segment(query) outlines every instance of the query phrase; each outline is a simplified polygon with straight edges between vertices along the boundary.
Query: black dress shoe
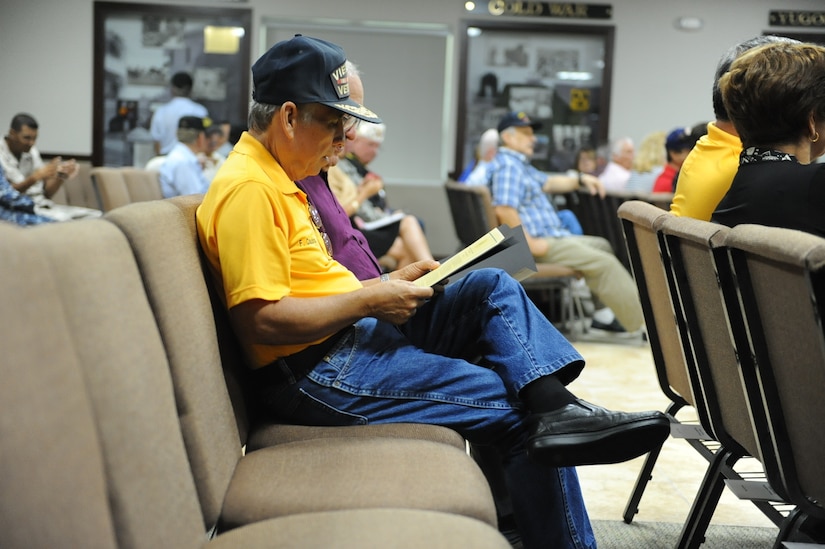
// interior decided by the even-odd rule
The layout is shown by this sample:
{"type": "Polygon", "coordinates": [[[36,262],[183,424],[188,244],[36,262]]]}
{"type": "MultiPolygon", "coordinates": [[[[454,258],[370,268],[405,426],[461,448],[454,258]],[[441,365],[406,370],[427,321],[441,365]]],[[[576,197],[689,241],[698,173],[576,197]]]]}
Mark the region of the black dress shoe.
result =
{"type": "Polygon", "coordinates": [[[670,433],[670,422],[664,413],[656,411],[631,413],[611,411],[580,400],[556,410],[542,414],[535,414],[528,419],[530,432],[527,444],[528,455],[536,461],[557,467],[617,463],[638,457],[661,445],[670,433]]]}

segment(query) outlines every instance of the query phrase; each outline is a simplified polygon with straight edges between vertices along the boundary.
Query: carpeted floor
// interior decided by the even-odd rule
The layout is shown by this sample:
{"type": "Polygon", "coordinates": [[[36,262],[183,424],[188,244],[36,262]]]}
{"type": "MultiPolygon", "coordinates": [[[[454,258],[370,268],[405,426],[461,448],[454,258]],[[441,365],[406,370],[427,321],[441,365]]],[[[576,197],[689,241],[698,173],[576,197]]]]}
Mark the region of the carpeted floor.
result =
{"type": "MultiPolygon", "coordinates": [[[[683,525],[675,523],[634,521],[630,525],[620,521],[594,520],[592,524],[599,549],[666,549],[675,547],[683,525]]],[[[702,549],[768,549],[772,547],[778,533],[777,528],[736,526],[711,525],[706,534],[702,549]]]]}

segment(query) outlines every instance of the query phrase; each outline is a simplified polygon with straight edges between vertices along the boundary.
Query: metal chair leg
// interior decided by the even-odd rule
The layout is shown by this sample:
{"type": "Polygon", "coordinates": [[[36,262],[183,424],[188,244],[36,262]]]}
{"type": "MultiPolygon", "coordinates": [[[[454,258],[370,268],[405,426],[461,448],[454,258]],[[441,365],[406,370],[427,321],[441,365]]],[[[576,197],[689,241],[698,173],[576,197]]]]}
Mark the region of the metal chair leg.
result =
{"type": "Polygon", "coordinates": [[[639,503],[648,483],[652,478],[652,472],[662,448],[662,444],[654,449],[649,452],[640,471],[635,485],[624,511],[623,518],[625,523],[630,524],[638,510],[639,503]]]}
{"type": "Polygon", "coordinates": [[[677,545],[677,549],[697,549],[703,542],[706,531],[725,486],[722,471],[724,467],[732,467],[740,457],[721,446],[717,451],[713,460],[709,466],[682,530],[677,545]]]}

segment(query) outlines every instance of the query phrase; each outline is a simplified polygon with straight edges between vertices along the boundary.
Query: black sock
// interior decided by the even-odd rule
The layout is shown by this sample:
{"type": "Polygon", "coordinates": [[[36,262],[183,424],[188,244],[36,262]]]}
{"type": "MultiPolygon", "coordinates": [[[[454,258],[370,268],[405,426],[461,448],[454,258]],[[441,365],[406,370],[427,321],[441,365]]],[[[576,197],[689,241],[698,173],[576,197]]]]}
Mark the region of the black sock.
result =
{"type": "Polygon", "coordinates": [[[577,397],[567,390],[563,383],[554,375],[549,375],[537,379],[529,383],[521,390],[520,395],[521,400],[525,403],[530,411],[534,413],[543,413],[553,411],[576,401],[577,397]]]}

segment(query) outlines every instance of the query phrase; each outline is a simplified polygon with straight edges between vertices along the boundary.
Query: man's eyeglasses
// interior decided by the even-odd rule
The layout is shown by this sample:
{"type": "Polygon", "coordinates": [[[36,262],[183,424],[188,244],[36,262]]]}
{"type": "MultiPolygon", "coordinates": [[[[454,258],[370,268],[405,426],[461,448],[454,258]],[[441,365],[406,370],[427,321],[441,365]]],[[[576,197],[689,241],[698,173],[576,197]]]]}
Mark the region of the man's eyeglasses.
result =
{"type": "Polygon", "coordinates": [[[358,125],[360,123],[360,119],[354,116],[347,114],[343,114],[341,120],[343,124],[343,129],[345,134],[351,130],[355,129],[358,125]]]}
{"type": "Polygon", "coordinates": [[[323,107],[317,104],[308,104],[301,107],[303,109],[309,107],[305,112],[305,120],[323,124],[327,124],[331,127],[341,123],[345,134],[358,126],[360,119],[352,115],[327,107],[323,107]],[[341,118],[329,116],[333,114],[340,115],[341,118]],[[325,109],[322,114],[321,108],[325,109]]]}
{"type": "Polygon", "coordinates": [[[326,231],[321,217],[317,209],[307,196],[307,200],[308,208],[311,220],[320,233],[329,256],[332,257],[333,253],[331,241],[329,236],[326,231]]]}

